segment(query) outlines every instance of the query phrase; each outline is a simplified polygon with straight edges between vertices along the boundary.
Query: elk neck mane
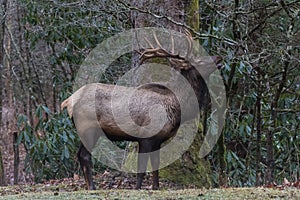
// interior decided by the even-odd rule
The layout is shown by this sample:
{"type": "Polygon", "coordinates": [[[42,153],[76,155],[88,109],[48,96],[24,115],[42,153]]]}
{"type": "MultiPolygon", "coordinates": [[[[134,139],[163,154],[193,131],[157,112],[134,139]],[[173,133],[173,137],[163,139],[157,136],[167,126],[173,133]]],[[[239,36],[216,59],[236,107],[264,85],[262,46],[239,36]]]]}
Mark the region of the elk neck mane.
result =
{"type": "MultiPolygon", "coordinates": [[[[196,95],[198,101],[199,107],[199,109],[203,108],[208,103],[209,93],[207,86],[203,78],[199,72],[197,71],[195,67],[191,67],[191,68],[183,70],[181,70],[181,74],[184,76],[191,86],[196,95]]],[[[187,93],[186,95],[188,95],[187,93]]]]}

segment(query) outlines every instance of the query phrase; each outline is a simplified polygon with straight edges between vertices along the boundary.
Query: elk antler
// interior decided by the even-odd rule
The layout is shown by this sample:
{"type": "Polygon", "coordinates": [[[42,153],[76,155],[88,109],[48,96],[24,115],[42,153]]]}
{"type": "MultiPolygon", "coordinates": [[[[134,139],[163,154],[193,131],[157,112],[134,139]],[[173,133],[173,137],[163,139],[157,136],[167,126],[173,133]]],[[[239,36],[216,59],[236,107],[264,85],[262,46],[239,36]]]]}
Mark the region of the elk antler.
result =
{"type": "MultiPolygon", "coordinates": [[[[151,48],[147,48],[141,53],[140,60],[140,65],[147,59],[160,57],[161,58],[167,58],[172,66],[176,69],[180,69],[187,70],[194,66],[194,67],[201,66],[201,70],[204,74],[208,73],[209,74],[217,68],[212,67],[212,64],[216,64],[218,69],[222,68],[220,65],[221,57],[217,56],[202,56],[196,59],[194,54],[193,56],[193,39],[191,33],[187,30],[185,30],[185,34],[187,43],[181,47],[180,42],[175,51],[174,37],[171,33],[171,46],[170,50],[165,49],[158,39],[155,33],[153,31],[153,38],[155,42],[155,47],[146,37],[145,40],[151,48]],[[187,49],[186,54],[181,52],[186,49],[187,49]]],[[[181,39],[180,37],[175,39],[181,39]]]]}
{"type": "Polygon", "coordinates": [[[153,33],[153,37],[157,47],[153,47],[155,46],[146,38],[145,39],[148,44],[151,48],[147,48],[141,53],[140,58],[140,64],[144,62],[144,61],[148,59],[157,57],[164,58],[168,58],[171,64],[177,68],[183,69],[187,69],[191,67],[189,59],[189,57],[193,48],[193,39],[191,34],[186,30],[185,31],[188,45],[187,50],[187,52],[185,56],[181,56],[180,54],[175,52],[174,38],[172,34],[171,37],[171,51],[166,50],[161,44],[158,39],[155,33],[153,33]]]}

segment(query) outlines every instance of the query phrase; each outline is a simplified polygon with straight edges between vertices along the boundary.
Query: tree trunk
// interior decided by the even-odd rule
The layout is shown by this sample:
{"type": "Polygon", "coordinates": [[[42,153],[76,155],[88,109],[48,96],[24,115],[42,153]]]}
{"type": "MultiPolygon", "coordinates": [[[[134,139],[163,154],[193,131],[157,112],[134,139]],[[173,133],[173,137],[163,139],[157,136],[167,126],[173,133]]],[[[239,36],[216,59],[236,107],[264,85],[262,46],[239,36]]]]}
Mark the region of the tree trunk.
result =
{"type": "MultiPolygon", "coordinates": [[[[226,154],[225,133],[225,128],[227,127],[224,127],[223,131],[222,131],[217,144],[218,144],[218,153],[219,171],[219,186],[223,186],[223,187],[228,185],[227,180],[227,167],[226,154]]],[[[237,63],[232,63],[231,67],[228,80],[226,84],[225,85],[227,97],[227,107],[231,107],[233,99],[236,93],[237,92],[235,87],[233,84],[233,78],[234,78],[237,66],[237,63]]],[[[240,39],[240,36],[236,22],[238,18],[238,14],[236,14],[232,16],[234,17],[232,29],[233,35],[233,39],[236,41],[240,39]]],[[[238,10],[239,6],[239,0],[235,0],[234,2],[234,6],[235,10],[238,10]]],[[[225,118],[229,119],[229,113],[226,113],[227,117],[225,118]]]]}
{"type": "MultiPolygon", "coordinates": [[[[183,32],[183,27],[178,24],[185,24],[194,30],[199,32],[200,23],[199,6],[199,0],[169,1],[151,1],[151,2],[143,0],[144,1],[134,1],[132,5],[140,9],[147,11],[147,14],[136,11],[137,9],[132,10],[132,20],[134,28],[154,26],[183,32]]],[[[199,130],[193,142],[190,147],[177,161],[166,167],[160,170],[160,176],[178,183],[185,184],[192,184],[201,187],[211,187],[211,169],[210,164],[207,160],[199,158],[199,152],[203,139],[203,129],[200,124],[199,130]]],[[[149,75],[149,81],[151,81],[151,77],[149,75]]]]}
{"type": "Polygon", "coordinates": [[[20,160],[19,151],[19,147],[17,143],[18,134],[19,133],[15,132],[13,134],[13,142],[14,158],[14,185],[17,185],[18,184],[19,174],[19,168],[20,160]]]}
{"type": "Polygon", "coordinates": [[[225,140],[224,129],[223,129],[217,143],[218,147],[218,158],[220,171],[219,172],[219,186],[224,187],[228,186],[227,185],[227,175],[226,171],[227,167],[226,156],[226,149],[225,140]]]}
{"type": "Polygon", "coordinates": [[[288,58],[287,61],[283,64],[285,65],[283,70],[282,71],[282,76],[277,89],[273,100],[271,103],[271,120],[273,129],[270,129],[267,133],[266,137],[267,141],[267,168],[266,172],[267,178],[267,182],[268,184],[272,184],[274,180],[274,173],[275,167],[274,152],[273,137],[273,133],[277,131],[276,129],[277,125],[277,114],[278,102],[287,80],[287,75],[289,64],[288,58]]]}
{"type": "Polygon", "coordinates": [[[261,159],[261,135],[262,135],[261,131],[262,125],[261,106],[261,94],[262,96],[261,87],[262,83],[261,82],[261,73],[260,68],[261,67],[257,66],[257,90],[256,109],[257,112],[256,115],[257,116],[256,121],[256,129],[257,133],[256,144],[256,170],[255,168],[256,174],[256,186],[260,186],[261,182],[261,169],[260,165],[261,159]]]}
{"type": "MultiPolygon", "coordinates": [[[[199,159],[199,151],[201,147],[204,137],[204,131],[202,131],[206,129],[206,125],[202,126],[202,123],[206,123],[206,119],[205,121],[200,123],[196,136],[193,142],[187,151],[183,154],[181,158],[174,163],[167,167],[161,170],[161,176],[173,181],[178,182],[184,184],[193,184],[199,187],[211,187],[212,184],[211,179],[211,167],[209,162],[205,158],[199,159]]],[[[199,0],[185,0],[183,5],[184,9],[184,23],[188,26],[186,27],[191,27],[194,31],[199,32],[200,28],[199,0]]],[[[209,116],[204,113],[204,117],[209,116]]]]}
{"type": "MultiPolygon", "coordinates": [[[[5,25],[5,20],[7,4],[7,0],[3,0],[0,6],[1,17],[2,21],[0,29],[0,87],[1,85],[0,90],[0,132],[2,128],[2,111],[3,93],[3,89],[2,84],[3,86],[3,82],[2,78],[3,78],[2,72],[3,74],[4,58],[4,43],[5,25]]],[[[3,162],[2,155],[2,151],[0,146],[0,186],[4,186],[5,184],[5,176],[3,162]]]]}
{"type": "Polygon", "coordinates": [[[5,184],[5,177],[4,168],[2,156],[2,151],[0,147],[0,186],[4,186],[5,184]]]}
{"type": "Polygon", "coordinates": [[[199,31],[200,29],[200,21],[199,4],[199,0],[186,0],[184,1],[185,19],[185,23],[196,31],[199,31]]]}

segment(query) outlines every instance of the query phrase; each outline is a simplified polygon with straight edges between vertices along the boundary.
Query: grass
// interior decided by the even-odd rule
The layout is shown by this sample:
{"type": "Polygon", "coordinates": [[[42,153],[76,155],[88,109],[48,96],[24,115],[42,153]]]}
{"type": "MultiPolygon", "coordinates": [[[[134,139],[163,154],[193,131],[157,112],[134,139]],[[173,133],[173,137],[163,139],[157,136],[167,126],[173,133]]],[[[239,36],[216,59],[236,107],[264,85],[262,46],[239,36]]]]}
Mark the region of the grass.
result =
{"type": "Polygon", "coordinates": [[[52,188],[45,190],[45,188],[31,190],[33,186],[31,186],[26,189],[21,191],[15,191],[14,194],[8,192],[16,188],[8,187],[0,188],[1,195],[0,199],[10,200],[23,199],[58,199],[95,199],[115,199],[113,200],[122,199],[157,199],[155,200],[164,199],[170,200],[177,199],[213,199],[211,200],[220,199],[238,200],[245,199],[285,199],[294,200],[300,199],[300,190],[295,188],[286,188],[282,190],[275,188],[237,188],[215,189],[195,189],[173,190],[161,190],[157,191],[147,190],[122,190],[118,189],[102,190],[90,191],[82,190],[71,192],[67,192],[63,189],[59,188],[52,188]]]}

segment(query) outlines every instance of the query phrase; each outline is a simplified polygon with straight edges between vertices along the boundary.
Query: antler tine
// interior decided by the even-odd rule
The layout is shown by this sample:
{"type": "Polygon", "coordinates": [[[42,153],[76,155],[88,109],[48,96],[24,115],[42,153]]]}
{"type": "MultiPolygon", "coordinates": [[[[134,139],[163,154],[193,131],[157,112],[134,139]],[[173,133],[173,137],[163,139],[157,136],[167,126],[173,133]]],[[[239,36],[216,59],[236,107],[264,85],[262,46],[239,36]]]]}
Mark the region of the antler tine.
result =
{"type": "Polygon", "coordinates": [[[184,29],[184,32],[186,36],[188,44],[188,49],[187,53],[185,57],[188,58],[188,57],[191,53],[193,49],[193,38],[191,33],[186,29],[184,29]]]}
{"type": "Polygon", "coordinates": [[[155,33],[153,31],[153,36],[155,41],[159,48],[163,49],[163,48],[158,39],[155,33]]]}
{"type": "Polygon", "coordinates": [[[145,37],[144,39],[145,39],[149,46],[153,49],[154,49],[154,48],[151,42],[145,37]]]}
{"type": "Polygon", "coordinates": [[[184,30],[185,35],[189,36],[189,38],[192,38],[192,33],[191,35],[190,31],[188,31],[185,27],[184,30]]]}
{"type": "Polygon", "coordinates": [[[171,45],[172,45],[170,50],[164,48],[158,39],[157,35],[153,31],[153,38],[155,42],[154,46],[146,37],[145,39],[148,44],[150,47],[143,50],[145,51],[139,54],[141,54],[140,59],[140,64],[144,62],[145,60],[156,57],[167,58],[168,58],[173,67],[177,69],[186,69],[190,68],[191,64],[189,59],[190,53],[191,53],[193,48],[193,44],[192,35],[186,30],[185,29],[185,33],[187,40],[188,44],[187,54],[184,56],[179,55],[181,54],[175,52],[175,46],[174,35],[171,34],[171,45]],[[153,47],[156,46],[158,47],[153,47]]]}
{"type": "Polygon", "coordinates": [[[174,39],[173,35],[171,35],[171,42],[172,46],[171,49],[172,47],[171,51],[174,55],[175,51],[175,48],[174,39]]]}
{"type": "Polygon", "coordinates": [[[152,49],[148,49],[146,50],[142,53],[138,52],[141,54],[140,57],[140,64],[142,64],[145,60],[158,56],[157,51],[161,50],[158,48],[154,48],[152,49]]]}
{"type": "Polygon", "coordinates": [[[145,49],[144,52],[140,53],[141,54],[140,59],[140,63],[142,63],[146,60],[155,57],[176,57],[179,55],[174,55],[174,40],[172,36],[172,43],[173,47],[172,52],[170,52],[163,48],[161,43],[159,41],[154,31],[153,33],[153,37],[155,41],[155,42],[158,47],[155,48],[153,44],[146,38],[145,39],[148,44],[151,47],[145,49]]]}

